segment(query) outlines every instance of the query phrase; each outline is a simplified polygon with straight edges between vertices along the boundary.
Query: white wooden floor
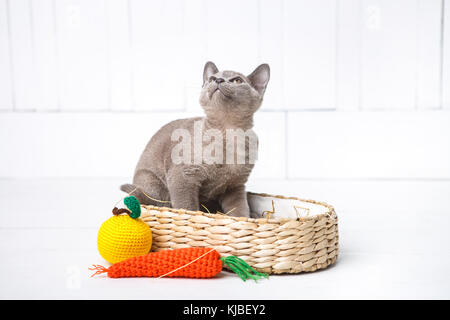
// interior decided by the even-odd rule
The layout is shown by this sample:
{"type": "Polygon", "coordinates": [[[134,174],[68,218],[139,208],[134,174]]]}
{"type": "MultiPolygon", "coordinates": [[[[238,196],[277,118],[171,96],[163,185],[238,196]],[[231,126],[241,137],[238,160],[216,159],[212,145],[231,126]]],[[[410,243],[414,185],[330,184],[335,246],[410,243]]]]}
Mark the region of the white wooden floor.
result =
{"type": "Polygon", "coordinates": [[[340,180],[288,181],[262,180],[250,182],[248,190],[254,191],[297,196],[325,201],[335,206],[339,219],[340,255],[336,264],[328,269],[310,274],[272,276],[267,280],[243,283],[237,276],[224,272],[217,278],[205,280],[177,279],[111,279],[101,276],[90,278],[92,272],[87,269],[91,264],[106,264],[96,251],[96,234],[101,222],[109,218],[113,204],[123,196],[117,187],[124,179],[36,179],[32,180],[0,180],[0,299],[272,299],[417,299],[450,299],[450,181],[376,181],[340,180]]]}

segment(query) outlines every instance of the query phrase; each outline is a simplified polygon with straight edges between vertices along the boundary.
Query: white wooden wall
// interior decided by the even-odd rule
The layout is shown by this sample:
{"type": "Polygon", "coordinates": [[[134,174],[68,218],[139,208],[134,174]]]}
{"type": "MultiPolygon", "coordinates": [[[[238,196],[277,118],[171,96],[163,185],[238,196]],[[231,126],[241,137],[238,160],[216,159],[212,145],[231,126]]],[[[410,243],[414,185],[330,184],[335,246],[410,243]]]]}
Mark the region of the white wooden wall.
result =
{"type": "Polygon", "coordinates": [[[204,62],[212,59],[220,69],[233,69],[249,74],[260,62],[271,64],[272,75],[262,109],[256,117],[256,129],[261,141],[260,159],[253,176],[259,178],[318,179],[327,178],[450,179],[450,0],[178,0],[0,0],[0,177],[95,177],[130,176],[139,155],[150,136],[163,124],[174,119],[202,113],[198,103],[204,62]]]}

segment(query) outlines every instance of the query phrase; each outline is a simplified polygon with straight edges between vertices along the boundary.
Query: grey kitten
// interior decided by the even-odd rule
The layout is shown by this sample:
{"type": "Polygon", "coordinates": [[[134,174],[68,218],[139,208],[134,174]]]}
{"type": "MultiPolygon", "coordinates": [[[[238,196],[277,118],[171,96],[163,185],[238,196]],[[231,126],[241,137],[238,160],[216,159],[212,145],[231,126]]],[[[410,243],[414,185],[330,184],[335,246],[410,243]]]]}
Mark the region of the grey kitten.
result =
{"type": "MultiPolygon", "coordinates": [[[[165,125],[152,137],[141,156],[136,168],[132,184],[123,184],[120,189],[128,193],[132,192],[142,204],[149,204],[159,206],[168,206],[169,200],[172,208],[182,208],[190,210],[198,210],[205,206],[212,212],[216,209],[234,216],[250,216],[249,208],[246,195],[245,184],[254,165],[249,161],[250,147],[250,142],[246,139],[245,148],[245,163],[230,163],[228,157],[226,163],[212,163],[203,161],[195,163],[175,163],[173,157],[173,150],[179,145],[179,141],[173,141],[174,130],[184,130],[189,133],[191,137],[195,135],[196,126],[200,123],[202,132],[205,133],[212,129],[223,134],[222,144],[223,148],[216,148],[213,155],[228,154],[230,149],[225,140],[228,130],[239,129],[255,134],[252,130],[253,124],[253,115],[260,107],[270,76],[270,70],[267,64],[260,65],[248,76],[232,71],[219,71],[213,62],[207,62],[204,68],[203,77],[203,85],[199,102],[205,111],[206,117],[182,119],[176,120],[165,125]],[[146,194],[151,197],[160,201],[151,200],[146,194]]],[[[189,158],[196,152],[183,150],[183,155],[189,158]]],[[[201,144],[204,148],[208,141],[202,140],[201,144]]],[[[237,146],[232,146],[232,151],[236,151],[237,146]]],[[[191,142],[187,142],[189,146],[195,147],[191,142]]]]}

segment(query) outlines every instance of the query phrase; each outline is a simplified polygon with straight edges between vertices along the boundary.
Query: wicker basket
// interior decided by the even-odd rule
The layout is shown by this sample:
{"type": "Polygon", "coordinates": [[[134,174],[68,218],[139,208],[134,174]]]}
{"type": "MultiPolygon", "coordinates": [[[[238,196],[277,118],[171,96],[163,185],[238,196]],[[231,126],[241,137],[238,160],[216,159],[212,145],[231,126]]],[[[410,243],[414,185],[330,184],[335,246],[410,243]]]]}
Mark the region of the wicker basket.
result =
{"type": "Polygon", "coordinates": [[[213,214],[197,211],[181,210],[163,207],[143,206],[141,218],[149,225],[153,233],[153,240],[152,251],[190,247],[214,247],[222,256],[234,255],[243,259],[250,265],[259,271],[274,274],[309,272],[325,268],[336,261],[338,254],[338,232],[337,217],[333,207],[324,203],[311,200],[304,200],[293,197],[276,196],[265,194],[248,193],[248,199],[253,218],[237,217],[228,216],[223,214],[213,214]]]}

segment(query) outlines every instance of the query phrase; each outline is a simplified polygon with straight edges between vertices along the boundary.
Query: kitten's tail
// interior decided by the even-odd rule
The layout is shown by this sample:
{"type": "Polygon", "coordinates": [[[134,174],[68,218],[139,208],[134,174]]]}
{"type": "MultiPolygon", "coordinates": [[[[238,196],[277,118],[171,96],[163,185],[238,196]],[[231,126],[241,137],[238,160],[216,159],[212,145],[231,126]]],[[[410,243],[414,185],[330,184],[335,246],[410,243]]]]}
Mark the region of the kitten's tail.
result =
{"type": "Polygon", "coordinates": [[[170,201],[163,201],[156,199],[153,198],[144,191],[139,187],[138,187],[133,184],[124,184],[120,186],[120,190],[125,192],[136,197],[139,201],[141,204],[146,205],[163,206],[170,207],[170,201]]]}
{"type": "Polygon", "coordinates": [[[133,192],[133,194],[137,192],[138,191],[136,187],[132,184],[124,184],[120,186],[120,190],[129,194],[132,192],[133,192]]]}
{"type": "Polygon", "coordinates": [[[120,190],[125,192],[136,197],[142,205],[143,204],[147,205],[149,204],[153,204],[149,202],[151,200],[149,199],[148,199],[140,189],[133,184],[124,184],[120,186],[120,190]]]}

